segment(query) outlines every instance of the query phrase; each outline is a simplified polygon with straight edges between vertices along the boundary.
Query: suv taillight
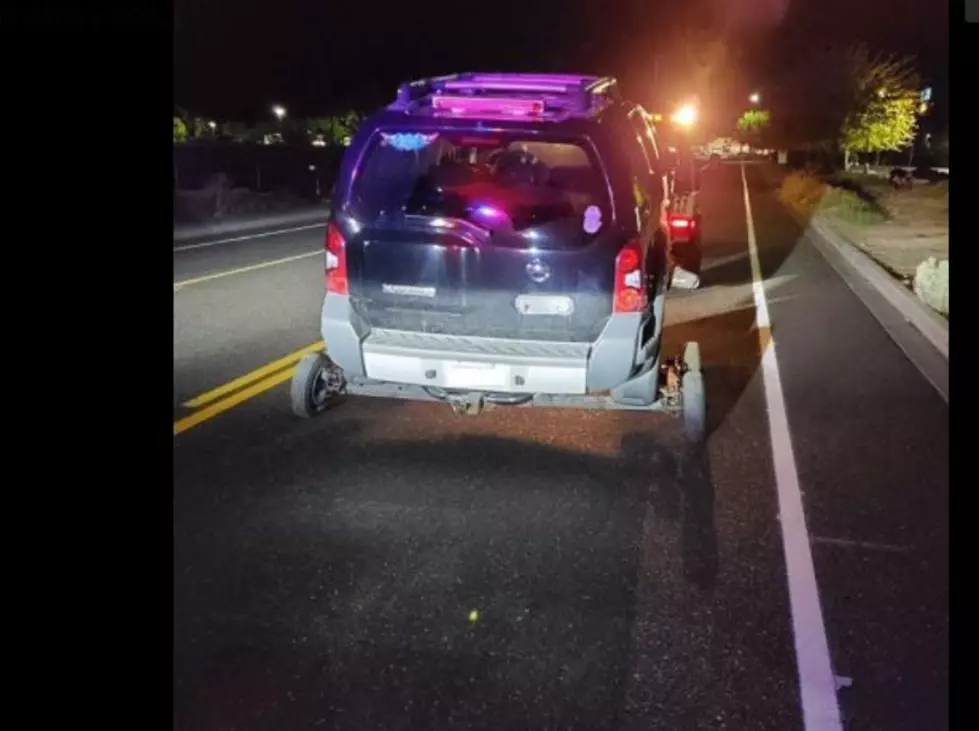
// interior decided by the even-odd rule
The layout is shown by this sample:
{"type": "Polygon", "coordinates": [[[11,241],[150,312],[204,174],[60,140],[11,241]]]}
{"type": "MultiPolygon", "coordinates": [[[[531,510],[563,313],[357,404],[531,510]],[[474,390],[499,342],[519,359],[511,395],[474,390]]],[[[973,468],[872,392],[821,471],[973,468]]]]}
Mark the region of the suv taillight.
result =
{"type": "Polygon", "coordinates": [[[643,311],[647,305],[647,299],[643,273],[642,258],[642,250],[638,241],[633,240],[628,243],[620,251],[616,259],[615,282],[613,305],[613,312],[618,313],[643,311]]]}
{"type": "Polygon", "coordinates": [[[349,294],[345,245],[345,239],[337,226],[332,222],[328,224],[325,248],[325,281],[326,291],[338,294],[349,294]]]}
{"type": "Polygon", "coordinates": [[[690,216],[675,214],[669,216],[669,225],[672,233],[678,233],[682,235],[692,233],[696,226],[696,219],[690,216]]]}

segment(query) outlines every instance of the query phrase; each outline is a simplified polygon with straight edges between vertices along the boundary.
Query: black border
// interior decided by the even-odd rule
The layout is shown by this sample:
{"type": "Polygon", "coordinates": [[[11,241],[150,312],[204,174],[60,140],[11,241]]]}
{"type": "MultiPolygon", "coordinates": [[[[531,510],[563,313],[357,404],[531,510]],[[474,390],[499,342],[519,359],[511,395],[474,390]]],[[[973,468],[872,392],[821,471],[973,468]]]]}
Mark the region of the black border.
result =
{"type": "MultiPolygon", "coordinates": [[[[979,311],[973,298],[976,288],[974,276],[979,262],[974,243],[976,235],[974,222],[979,209],[976,202],[979,188],[975,173],[979,168],[979,152],[971,140],[974,116],[968,116],[970,91],[975,87],[976,54],[979,47],[979,24],[966,22],[964,3],[953,0],[954,8],[949,29],[949,137],[955,149],[954,159],[949,160],[949,175],[955,179],[949,187],[949,263],[954,252],[956,264],[955,289],[963,295],[956,300],[956,326],[949,325],[951,349],[967,340],[975,315],[969,315],[970,308],[979,311]],[[955,338],[957,326],[963,333],[963,338],[955,338]],[[952,113],[953,108],[960,110],[958,115],[952,113]]],[[[975,566],[968,556],[976,549],[969,533],[975,533],[976,493],[968,488],[973,484],[967,477],[971,465],[970,455],[975,453],[975,446],[969,444],[970,421],[974,429],[974,416],[969,414],[969,405],[977,403],[975,373],[970,373],[970,359],[964,347],[958,352],[959,364],[954,367],[949,357],[949,392],[955,394],[961,406],[949,409],[950,454],[949,473],[949,579],[952,584],[958,574],[961,587],[975,573],[975,566]]],[[[970,713],[969,700],[974,691],[962,680],[971,660],[971,642],[963,630],[967,628],[974,609],[965,605],[963,599],[975,592],[956,591],[956,613],[965,620],[957,625],[959,634],[949,656],[951,677],[959,665],[959,683],[950,683],[950,718],[965,717],[970,713]],[[957,714],[951,713],[956,705],[956,685],[962,710],[957,714]]],[[[951,289],[952,270],[949,275],[951,289]]]]}
{"type": "MultiPolygon", "coordinates": [[[[954,393],[961,406],[950,408],[950,470],[949,499],[950,521],[948,582],[955,583],[958,575],[961,588],[976,571],[970,558],[975,546],[969,535],[975,532],[976,500],[969,480],[952,480],[953,475],[966,476],[970,468],[970,454],[974,454],[976,447],[969,443],[970,424],[975,418],[968,407],[975,402],[975,372],[970,379],[971,357],[966,348],[956,350],[956,344],[965,342],[974,321],[968,311],[976,307],[970,289],[975,291],[974,277],[979,261],[974,245],[979,183],[974,172],[979,169],[979,153],[970,138],[973,117],[967,116],[971,88],[975,87],[976,54],[979,47],[979,24],[966,22],[964,0],[953,0],[949,33],[949,137],[954,140],[954,158],[949,161],[950,177],[955,176],[949,194],[949,259],[956,258],[956,276],[948,275],[956,280],[956,291],[963,293],[957,300],[957,326],[950,326],[951,349],[956,351],[956,366],[949,360],[950,393],[954,393]],[[960,328],[966,335],[959,340],[954,328],[960,328]],[[958,116],[952,113],[953,107],[960,110],[958,116]]],[[[955,603],[959,608],[953,612],[950,600],[949,612],[965,619],[957,625],[957,639],[950,646],[950,678],[955,676],[955,666],[959,667],[958,682],[950,681],[950,718],[968,717],[971,690],[965,679],[971,658],[971,640],[965,635],[972,608],[965,605],[963,597],[969,596],[971,592],[957,590],[955,603]],[[958,714],[953,712],[957,698],[962,709],[958,714]]]]}
{"type": "Polygon", "coordinates": [[[5,129],[5,187],[14,200],[5,204],[6,348],[15,378],[8,378],[8,448],[6,517],[14,544],[8,557],[20,579],[6,594],[24,620],[8,626],[28,651],[18,675],[37,700],[17,699],[33,718],[51,722],[61,714],[71,727],[86,718],[99,725],[172,728],[172,360],[171,147],[173,16],[170,3],[65,4],[27,4],[2,10],[5,129]]]}

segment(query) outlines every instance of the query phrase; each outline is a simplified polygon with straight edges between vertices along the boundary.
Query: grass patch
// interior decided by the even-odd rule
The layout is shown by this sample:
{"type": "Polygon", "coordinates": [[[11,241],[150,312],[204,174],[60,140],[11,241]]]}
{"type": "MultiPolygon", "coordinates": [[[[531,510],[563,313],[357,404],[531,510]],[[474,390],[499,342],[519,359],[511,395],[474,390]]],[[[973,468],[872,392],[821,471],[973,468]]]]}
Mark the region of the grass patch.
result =
{"type": "Polygon", "coordinates": [[[830,187],[819,203],[819,211],[827,215],[838,218],[849,223],[859,225],[872,225],[882,223],[888,220],[888,215],[874,200],[866,198],[854,191],[838,187],[830,187]]]}
{"type": "Polygon", "coordinates": [[[889,217],[886,211],[878,202],[876,196],[849,179],[829,182],[820,177],[807,172],[794,172],[784,179],[779,190],[779,199],[799,214],[809,217],[818,213],[858,225],[873,225],[887,221],[889,217]]]}

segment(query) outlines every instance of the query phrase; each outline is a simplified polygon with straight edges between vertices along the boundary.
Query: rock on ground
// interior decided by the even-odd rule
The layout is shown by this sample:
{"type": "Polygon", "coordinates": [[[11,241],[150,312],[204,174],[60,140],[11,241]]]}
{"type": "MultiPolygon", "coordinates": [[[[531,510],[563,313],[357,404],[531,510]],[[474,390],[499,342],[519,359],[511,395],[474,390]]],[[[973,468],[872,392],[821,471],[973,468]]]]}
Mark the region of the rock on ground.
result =
{"type": "Polygon", "coordinates": [[[917,266],[914,278],[913,287],[915,294],[928,306],[944,315],[949,316],[949,260],[945,259],[940,261],[935,257],[930,257],[917,266]]]}

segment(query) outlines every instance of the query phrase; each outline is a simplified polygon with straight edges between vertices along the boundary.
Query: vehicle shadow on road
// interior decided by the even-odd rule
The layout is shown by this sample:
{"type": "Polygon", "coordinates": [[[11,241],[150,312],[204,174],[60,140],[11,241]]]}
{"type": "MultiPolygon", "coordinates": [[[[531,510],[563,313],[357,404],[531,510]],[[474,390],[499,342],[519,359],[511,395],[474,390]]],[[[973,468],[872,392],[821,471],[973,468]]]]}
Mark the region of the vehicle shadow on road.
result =
{"type": "MultiPolygon", "coordinates": [[[[740,191],[740,168],[725,165],[714,174],[725,177],[705,184],[705,211],[704,248],[706,262],[699,291],[668,299],[663,348],[665,353],[680,353],[686,342],[695,341],[700,344],[706,389],[708,434],[713,433],[726,419],[758,372],[763,355],[774,332],[774,325],[759,334],[754,299],[751,258],[749,253],[746,217],[743,204],[726,198],[736,186],[740,191]],[[719,215],[712,219],[712,204],[719,215]],[[670,317],[674,309],[681,315],[670,317]]],[[[786,264],[805,234],[808,222],[792,217],[776,198],[782,171],[760,165],[746,166],[761,276],[765,282],[766,299],[769,303],[778,299],[782,288],[794,278],[786,264]]]]}
{"type": "MultiPolygon", "coordinates": [[[[618,449],[595,453],[538,439],[499,437],[501,419],[513,420],[514,408],[472,419],[451,416],[447,407],[414,405],[397,409],[353,399],[326,419],[300,423],[287,435],[237,454],[237,462],[182,469],[174,531],[178,544],[188,522],[206,521],[177,552],[175,596],[175,711],[179,727],[325,728],[419,728],[616,727],[630,664],[631,636],[643,550],[669,555],[667,586],[710,586],[710,564],[716,566],[709,480],[703,465],[689,466],[682,442],[659,435],[673,423],[636,431],[607,414],[609,429],[622,428],[618,449]],[[384,418],[391,433],[432,436],[378,438],[373,427],[384,418]],[[250,477],[274,464],[285,466],[260,482],[250,477]],[[646,536],[649,519],[657,531],[646,536]]],[[[542,410],[531,417],[544,429],[560,429],[562,419],[542,410]]]]}

